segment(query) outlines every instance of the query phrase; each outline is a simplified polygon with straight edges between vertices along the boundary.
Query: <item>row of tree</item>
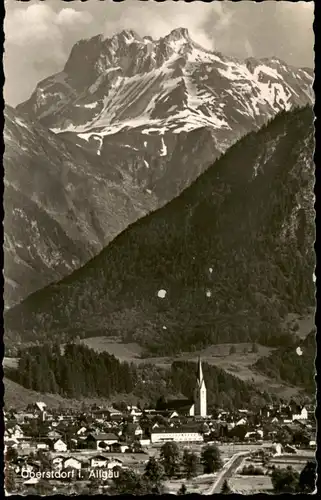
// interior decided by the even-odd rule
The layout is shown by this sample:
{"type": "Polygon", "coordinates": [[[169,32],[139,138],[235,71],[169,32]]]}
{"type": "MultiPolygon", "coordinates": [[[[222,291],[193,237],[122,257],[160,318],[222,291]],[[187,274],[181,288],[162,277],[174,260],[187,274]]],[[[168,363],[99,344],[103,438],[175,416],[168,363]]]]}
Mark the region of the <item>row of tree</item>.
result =
{"type": "Polygon", "coordinates": [[[308,461],[303,469],[300,473],[289,466],[285,469],[275,469],[272,473],[271,478],[274,490],[276,494],[287,493],[301,493],[310,494],[315,492],[316,486],[316,465],[315,461],[308,461]]]}
{"type": "Polygon", "coordinates": [[[69,397],[89,396],[108,397],[115,393],[131,393],[135,386],[137,375],[135,367],[125,362],[121,362],[112,355],[105,352],[99,353],[82,344],[72,343],[65,344],[63,351],[59,345],[49,343],[41,346],[33,346],[21,351],[17,370],[10,376],[25,387],[43,393],[57,393],[69,397]]]}

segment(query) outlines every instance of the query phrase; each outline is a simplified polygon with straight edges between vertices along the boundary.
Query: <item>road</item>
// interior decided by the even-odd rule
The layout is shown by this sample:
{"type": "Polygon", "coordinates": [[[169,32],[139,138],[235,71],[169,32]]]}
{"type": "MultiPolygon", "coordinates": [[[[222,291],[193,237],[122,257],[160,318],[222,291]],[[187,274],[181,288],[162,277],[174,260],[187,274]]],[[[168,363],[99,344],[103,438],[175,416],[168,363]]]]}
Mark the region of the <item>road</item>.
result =
{"type": "Polygon", "coordinates": [[[240,465],[246,456],[250,454],[250,452],[240,452],[233,455],[230,460],[226,463],[221,471],[210,489],[206,494],[209,495],[220,493],[223,485],[224,481],[229,479],[240,465]]]}

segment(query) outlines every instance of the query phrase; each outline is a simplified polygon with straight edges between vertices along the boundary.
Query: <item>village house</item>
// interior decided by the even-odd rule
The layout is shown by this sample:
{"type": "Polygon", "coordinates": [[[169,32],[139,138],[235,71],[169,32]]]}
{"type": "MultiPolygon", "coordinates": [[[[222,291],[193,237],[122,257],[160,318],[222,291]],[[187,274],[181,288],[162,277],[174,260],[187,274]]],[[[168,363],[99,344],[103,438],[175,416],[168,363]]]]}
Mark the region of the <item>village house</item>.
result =
{"type": "Polygon", "coordinates": [[[122,443],[117,442],[115,443],[114,443],[109,446],[110,452],[117,453],[123,453],[130,449],[129,445],[122,443]]]}
{"type": "Polygon", "coordinates": [[[47,437],[50,439],[58,439],[62,437],[62,434],[56,430],[51,430],[47,433],[47,437]]]}
{"type": "Polygon", "coordinates": [[[139,442],[142,447],[149,446],[151,444],[151,440],[150,438],[145,436],[146,437],[142,436],[139,441],[139,442]]]}
{"type": "Polygon", "coordinates": [[[109,460],[108,458],[102,455],[97,455],[90,458],[90,467],[93,468],[107,467],[107,464],[109,460]]]}
{"type": "Polygon", "coordinates": [[[107,464],[107,468],[109,469],[113,469],[115,467],[123,467],[123,461],[120,459],[112,457],[108,462],[107,464]]]}
{"type": "Polygon", "coordinates": [[[8,424],[6,426],[6,431],[4,437],[8,437],[11,439],[19,440],[24,438],[24,433],[21,428],[20,425],[16,424],[11,426],[8,424]]]}
{"type": "Polygon", "coordinates": [[[74,457],[70,456],[72,457],[65,458],[63,462],[63,469],[67,469],[70,468],[74,469],[79,470],[82,468],[82,462],[78,459],[74,457]]]}
{"type": "Polygon", "coordinates": [[[257,429],[250,431],[246,432],[245,436],[244,437],[245,440],[251,440],[252,438],[256,439],[263,440],[263,430],[259,429],[257,429]]]}
{"type": "Polygon", "coordinates": [[[304,406],[302,407],[297,406],[299,407],[295,408],[293,413],[292,414],[292,421],[297,420],[307,420],[308,418],[308,413],[307,409],[304,406]]]}
{"type": "Polygon", "coordinates": [[[118,438],[115,434],[111,433],[100,433],[92,434],[94,433],[87,435],[87,443],[90,448],[99,450],[100,449],[106,449],[112,444],[118,442],[118,438]]]}
{"type": "Polygon", "coordinates": [[[54,450],[56,452],[66,452],[68,449],[67,445],[62,439],[52,440],[50,448],[54,450]]]}
{"type": "Polygon", "coordinates": [[[174,411],[170,412],[170,413],[168,417],[170,419],[179,418],[179,414],[175,411],[174,411]]]}
{"type": "Polygon", "coordinates": [[[160,414],[168,416],[170,414],[175,411],[179,415],[185,415],[194,416],[195,405],[192,399],[173,399],[168,401],[158,402],[157,409],[160,414]]]}
{"type": "Polygon", "coordinates": [[[18,447],[18,441],[13,439],[9,439],[4,442],[4,452],[6,453],[8,449],[8,448],[12,448],[17,449],[18,447]]]}
{"type": "Polygon", "coordinates": [[[52,465],[54,469],[61,470],[63,467],[64,460],[67,458],[61,455],[58,455],[52,459],[52,465]]]}
{"type": "Polygon", "coordinates": [[[107,411],[107,416],[109,420],[109,421],[113,421],[118,422],[122,421],[123,417],[123,414],[119,411],[113,408],[112,408],[107,411]]]}
{"type": "Polygon", "coordinates": [[[237,426],[246,425],[247,423],[247,418],[245,417],[243,417],[241,418],[235,422],[235,426],[237,426]]]}
{"type": "Polygon", "coordinates": [[[123,435],[130,439],[139,438],[142,436],[143,432],[143,431],[140,425],[138,424],[132,423],[128,423],[124,428],[122,432],[122,436],[123,435]]]}
{"type": "Polygon", "coordinates": [[[43,441],[40,441],[36,443],[36,449],[39,450],[48,450],[50,446],[49,445],[48,443],[43,441]]]}

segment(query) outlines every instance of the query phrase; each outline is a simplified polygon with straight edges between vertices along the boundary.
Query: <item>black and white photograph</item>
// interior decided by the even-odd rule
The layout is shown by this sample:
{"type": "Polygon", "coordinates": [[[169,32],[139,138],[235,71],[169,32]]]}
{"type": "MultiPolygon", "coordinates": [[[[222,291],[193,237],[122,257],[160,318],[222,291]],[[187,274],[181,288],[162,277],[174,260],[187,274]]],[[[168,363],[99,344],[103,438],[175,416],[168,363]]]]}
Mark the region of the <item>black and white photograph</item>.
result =
{"type": "Polygon", "coordinates": [[[116,1],[5,0],[3,72],[4,119],[3,270],[4,487],[6,496],[109,495],[316,494],[316,327],[315,182],[314,1],[216,1],[208,2],[133,0],[116,1]]]}

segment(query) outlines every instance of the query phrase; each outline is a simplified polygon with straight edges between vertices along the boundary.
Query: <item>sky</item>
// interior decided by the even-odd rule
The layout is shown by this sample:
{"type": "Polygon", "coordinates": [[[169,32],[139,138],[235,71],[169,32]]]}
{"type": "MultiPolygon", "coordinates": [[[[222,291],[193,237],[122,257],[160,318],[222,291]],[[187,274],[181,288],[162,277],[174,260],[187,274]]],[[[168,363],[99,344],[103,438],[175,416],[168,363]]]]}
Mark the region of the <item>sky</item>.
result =
{"type": "Polygon", "coordinates": [[[6,14],[4,24],[5,37],[4,54],[4,70],[5,74],[4,97],[6,102],[13,106],[29,98],[39,81],[62,70],[68,58],[72,47],[79,40],[103,33],[107,38],[124,29],[132,29],[142,36],[151,36],[156,39],[165,35],[175,28],[184,27],[188,29],[192,38],[206,48],[241,58],[252,57],[277,57],[294,66],[314,68],[314,34],[313,30],[314,10],[314,2],[298,2],[266,0],[260,3],[251,0],[238,2],[214,0],[211,4],[198,1],[187,3],[181,0],[157,3],[153,1],[128,0],[118,3],[108,0],[71,1],[51,0],[22,2],[18,0],[5,0],[6,14]]]}

